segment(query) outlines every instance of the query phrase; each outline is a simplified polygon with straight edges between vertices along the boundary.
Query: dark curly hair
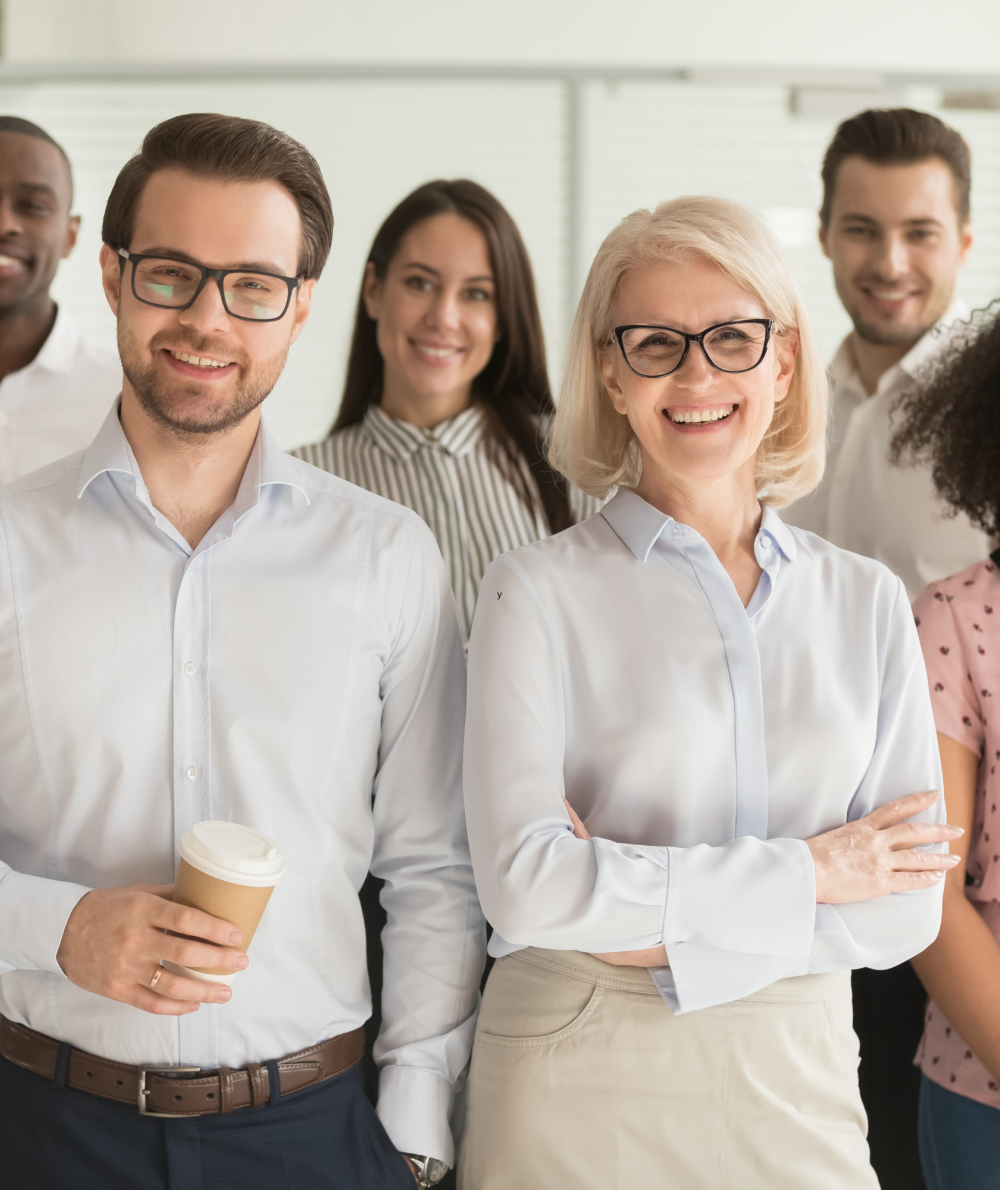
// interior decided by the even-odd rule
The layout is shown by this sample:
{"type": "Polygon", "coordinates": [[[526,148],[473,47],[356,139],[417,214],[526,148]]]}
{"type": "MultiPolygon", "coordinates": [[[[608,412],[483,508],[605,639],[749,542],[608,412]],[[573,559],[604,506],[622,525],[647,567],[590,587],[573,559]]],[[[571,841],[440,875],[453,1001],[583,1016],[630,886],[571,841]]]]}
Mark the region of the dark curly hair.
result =
{"type": "Polygon", "coordinates": [[[917,388],[901,397],[893,412],[898,424],[891,443],[890,460],[895,463],[925,459],[930,463],[935,487],[954,512],[965,512],[972,522],[994,537],[1000,533],[1000,298],[984,310],[976,312],[967,334],[960,334],[917,388]]]}

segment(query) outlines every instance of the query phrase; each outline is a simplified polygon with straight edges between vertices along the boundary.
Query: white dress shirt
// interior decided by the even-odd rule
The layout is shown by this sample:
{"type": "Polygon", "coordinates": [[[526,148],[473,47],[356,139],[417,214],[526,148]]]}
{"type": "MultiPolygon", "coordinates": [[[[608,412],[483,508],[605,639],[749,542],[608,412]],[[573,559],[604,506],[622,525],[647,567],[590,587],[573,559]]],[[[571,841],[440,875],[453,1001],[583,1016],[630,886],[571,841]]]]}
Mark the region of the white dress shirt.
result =
{"type": "MultiPolygon", "coordinates": [[[[746,609],[715,553],[700,535],[624,489],[592,520],[496,560],[485,576],[469,649],[469,691],[465,751],[465,799],[473,863],[483,908],[496,929],[489,950],[498,956],[526,946],[604,952],[666,945],[670,967],[651,972],[668,1004],[679,1013],[732,1001],[787,976],[865,966],[888,968],[921,951],[934,939],[940,919],[941,886],[854,904],[816,905],[814,865],[804,840],[857,818],[906,793],[941,787],[940,766],[923,660],[906,592],[885,567],[785,525],[766,507],[754,551],[764,574],[746,609]],[[576,840],[562,802],[564,795],[584,821],[593,840],[576,840]]],[[[925,816],[942,821],[940,801],[925,816]]]]}
{"type": "Polygon", "coordinates": [[[935,489],[928,464],[895,466],[888,459],[891,438],[898,423],[892,420],[893,407],[904,392],[912,390],[923,372],[966,326],[970,315],[965,304],[956,300],[935,328],[925,334],[899,362],[881,375],[875,393],[868,397],[858,374],[848,340],[842,344],[830,368],[831,396],[831,427],[826,473],[817,491],[784,511],[785,522],[815,532],[841,547],[880,560],[903,579],[911,603],[927,584],[958,572],[987,556],[992,547],[986,534],[973,527],[963,512],[954,517],[935,489]]]}
{"type": "Polygon", "coordinates": [[[0,486],[85,447],[93,440],[122,386],[122,369],[117,353],[83,338],[69,314],[60,306],[50,334],[31,364],[0,379],[0,486]]]}
{"type": "Polygon", "coordinates": [[[445,570],[431,533],[413,513],[283,454],[262,426],[235,501],[194,550],[152,504],[114,408],[91,447],[0,490],[0,1013],[42,1032],[120,1062],[236,1067],[277,1057],[356,1028],[370,1015],[364,925],[357,893],[369,869],[385,881],[383,1028],[375,1052],[381,1071],[379,1114],[396,1147],[454,1162],[448,1118],[455,1084],[470,1054],[486,938],[468,857],[460,791],[465,682],[463,650],[445,570]],[[173,881],[182,834],[203,819],[232,820],[262,830],[281,845],[287,866],[250,948],[250,967],[234,980],[232,1001],[177,1018],[152,1015],[81,989],[63,977],[55,957],[68,915],[88,888],[173,881]]]}
{"type": "MultiPolygon", "coordinates": [[[[500,554],[548,535],[549,529],[539,505],[530,510],[486,443],[483,408],[477,404],[429,431],[389,416],[379,405],[369,406],[361,422],[348,427],[321,442],[296,449],[295,456],[412,509],[428,524],[440,547],[456,599],[463,637],[467,643],[479,589],[486,567],[500,554]]],[[[587,518],[600,508],[601,502],[570,487],[570,505],[575,521],[587,518]]],[[[536,479],[522,461],[522,474],[529,491],[537,495],[536,479]]]]}

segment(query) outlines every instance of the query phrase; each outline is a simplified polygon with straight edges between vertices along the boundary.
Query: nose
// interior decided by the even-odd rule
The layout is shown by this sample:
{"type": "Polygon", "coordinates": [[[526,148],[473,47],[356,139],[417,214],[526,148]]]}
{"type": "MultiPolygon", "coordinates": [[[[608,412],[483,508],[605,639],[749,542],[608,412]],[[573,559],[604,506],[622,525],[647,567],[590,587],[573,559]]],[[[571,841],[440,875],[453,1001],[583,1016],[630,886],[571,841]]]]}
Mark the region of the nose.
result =
{"type": "Polygon", "coordinates": [[[712,386],[716,381],[719,374],[711,365],[701,344],[691,343],[688,350],[687,357],[679,369],[667,378],[681,387],[691,390],[700,391],[712,386]]]}
{"type": "Polygon", "coordinates": [[[436,328],[456,328],[460,325],[461,317],[458,293],[448,290],[442,290],[428,308],[427,315],[429,323],[436,328]]]}
{"type": "Polygon", "coordinates": [[[895,232],[890,232],[879,240],[874,262],[875,267],[880,276],[887,280],[897,279],[905,275],[909,270],[909,258],[906,240],[902,234],[895,232]]]}
{"type": "Polygon", "coordinates": [[[179,319],[182,324],[204,335],[221,334],[227,333],[231,328],[231,321],[222,300],[221,282],[214,278],[209,278],[194,303],[186,309],[179,312],[179,319]]]}

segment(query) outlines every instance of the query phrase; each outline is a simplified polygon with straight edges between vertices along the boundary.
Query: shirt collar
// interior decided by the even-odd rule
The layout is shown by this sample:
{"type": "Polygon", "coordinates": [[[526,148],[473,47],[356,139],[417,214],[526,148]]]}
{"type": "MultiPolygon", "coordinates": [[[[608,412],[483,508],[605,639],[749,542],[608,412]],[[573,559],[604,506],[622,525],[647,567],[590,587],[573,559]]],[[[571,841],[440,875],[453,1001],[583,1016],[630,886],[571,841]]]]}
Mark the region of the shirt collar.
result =
{"type": "Polygon", "coordinates": [[[364,414],[363,426],[375,443],[382,451],[402,462],[409,460],[419,449],[434,448],[457,457],[469,454],[479,443],[482,436],[482,408],[474,405],[431,431],[425,430],[390,416],[378,405],[370,405],[364,414]]]}
{"type": "MultiPolygon", "coordinates": [[[[903,377],[914,378],[926,364],[945,348],[963,323],[968,323],[971,317],[969,309],[961,299],[956,298],[939,321],[918,340],[906,355],[881,376],[874,395],[879,395],[895,387],[903,377]]],[[[867,396],[861,382],[847,335],[842,342],[830,366],[829,373],[832,387],[854,391],[860,400],[867,396]]]]}
{"type": "MultiPolygon", "coordinates": [[[[630,489],[622,488],[603,508],[601,514],[615,533],[640,562],[646,563],[650,552],[667,527],[676,523],[673,518],[655,508],[630,489]]],[[[775,509],[768,505],[763,505],[763,516],[754,547],[759,559],[762,546],[766,550],[772,540],[787,563],[795,562],[796,546],[790,529],[781,520],[775,509]]]]}
{"type": "Polygon", "coordinates": [[[73,320],[63,307],[57,306],[55,320],[49,334],[29,368],[33,366],[60,373],[70,373],[74,369],[80,338],[79,332],[73,320]]]}
{"type": "MultiPolygon", "coordinates": [[[[210,530],[194,552],[202,552],[218,541],[231,535],[235,526],[245,515],[259,504],[261,489],[278,484],[293,489],[303,496],[307,505],[311,503],[308,491],[301,481],[300,464],[280,449],[261,419],[257,436],[234,502],[210,530]]],[[[137,499],[147,507],[157,524],[188,552],[192,552],[175,528],[152,504],[137,461],[121,426],[119,415],[120,401],[115,403],[90,446],[86,449],[81,464],[78,498],[82,498],[90,484],[103,473],[120,473],[132,480],[137,499]]]]}

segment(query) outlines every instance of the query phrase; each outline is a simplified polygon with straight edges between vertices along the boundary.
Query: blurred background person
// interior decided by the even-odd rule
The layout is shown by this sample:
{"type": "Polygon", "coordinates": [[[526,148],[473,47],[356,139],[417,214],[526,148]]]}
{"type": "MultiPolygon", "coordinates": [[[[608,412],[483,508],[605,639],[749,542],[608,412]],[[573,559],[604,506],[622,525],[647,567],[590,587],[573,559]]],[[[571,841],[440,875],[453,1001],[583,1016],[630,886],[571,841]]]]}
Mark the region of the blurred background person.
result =
{"type": "MultiPolygon", "coordinates": [[[[483,574],[496,555],[561,530],[598,510],[600,503],[569,487],[544,456],[544,436],[554,412],[531,263],[516,224],[501,203],[477,182],[462,179],[429,181],[402,200],[382,224],[372,244],[358,301],[341,407],[328,439],[292,452],[302,459],[418,512],[439,543],[456,600],[466,646],[483,574]]],[[[381,1023],[382,949],[379,938],[386,919],[379,899],[383,881],[369,875],[360,895],[365,917],[374,1012],[369,1022],[365,1064],[368,1093],[375,1096],[377,1073],[370,1055],[381,1023]]]]}
{"type": "MultiPolygon", "coordinates": [[[[906,109],[865,111],[841,123],[824,157],[820,240],[832,264],[836,290],[854,325],[831,364],[831,430],[825,479],[814,494],[789,509],[785,519],[842,547],[880,560],[902,578],[912,602],[927,583],[962,569],[990,552],[986,535],[963,514],[952,516],[936,491],[927,465],[900,467],[889,458],[894,406],[916,387],[916,377],[963,330],[970,311],[955,295],[958,272],[970,252],[970,152],[960,135],[933,115],[906,109]]],[[[854,973],[855,1026],[861,1041],[861,1088],[868,1115],[872,1160],[886,1190],[919,1190],[921,1183],[917,1142],[919,1075],[911,1063],[923,1026],[925,992],[908,964],[888,971],[859,970],[854,973]]]]}
{"type": "MultiPolygon", "coordinates": [[[[81,217],[72,214],[73,182],[69,159],[54,139],[38,125],[14,116],[0,116],[0,485],[90,444],[121,387],[121,365],[115,352],[82,338],[68,312],[55,305],[49,291],[61,260],[71,254],[77,238],[81,217]]],[[[101,298],[95,284],[94,300],[101,298]]]]}
{"type": "MultiPolygon", "coordinates": [[[[948,821],[965,828],[965,835],[950,845],[961,861],[947,876],[941,931],[936,941],[912,962],[931,997],[917,1063],[922,1071],[919,1126],[920,1154],[928,1190],[979,1190],[1000,1184],[1000,812],[1000,724],[993,705],[1000,693],[1000,549],[952,577],[930,585],[914,604],[939,735],[948,821]]],[[[918,455],[947,501],[995,540],[1000,530],[1000,311],[996,306],[978,335],[964,350],[956,347],[932,383],[905,401],[906,420],[894,443],[898,457],[918,455]]]]}
{"type": "Polygon", "coordinates": [[[789,510],[788,521],[816,532],[844,548],[879,559],[902,578],[912,602],[927,583],[963,568],[984,555],[985,536],[964,517],[949,516],[925,467],[899,468],[889,458],[891,411],[899,396],[914,389],[916,373],[942,351],[970,314],[956,294],[958,272],[971,251],[970,199],[971,169],[969,151],[960,135],[930,113],[896,109],[866,111],[840,124],[822,163],[821,247],[832,263],[836,291],[854,326],[831,363],[831,431],[825,478],[815,493],[789,510]]]}
{"type": "Polygon", "coordinates": [[[340,411],[327,440],[292,452],[304,460],[417,511],[433,531],[447,564],[466,644],[483,573],[496,555],[563,529],[597,510],[599,503],[571,490],[544,457],[544,435],[554,412],[547,371],[543,335],[530,260],[517,227],[503,205],[477,182],[462,180],[428,182],[403,199],[383,223],[372,244],[359,297],[340,411]]]}

